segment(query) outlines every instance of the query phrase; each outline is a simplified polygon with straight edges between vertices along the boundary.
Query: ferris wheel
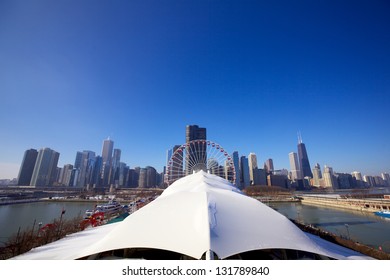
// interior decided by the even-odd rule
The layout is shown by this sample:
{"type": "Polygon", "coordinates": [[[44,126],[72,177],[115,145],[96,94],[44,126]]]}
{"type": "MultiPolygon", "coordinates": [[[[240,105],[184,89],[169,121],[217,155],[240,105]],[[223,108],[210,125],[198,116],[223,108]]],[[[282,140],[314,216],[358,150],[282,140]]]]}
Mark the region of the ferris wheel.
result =
{"type": "Polygon", "coordinates": [[[195,173],[201,170],[224,178],[234,184],[236,180],[236,175],[233,161],[231,156],[218,144],[214,142],[205,140],[194,140],[177,147],[168,162],[165,176],[165,180],[168,185],[172,184],[175,181],[190,174],[195,173]]]}

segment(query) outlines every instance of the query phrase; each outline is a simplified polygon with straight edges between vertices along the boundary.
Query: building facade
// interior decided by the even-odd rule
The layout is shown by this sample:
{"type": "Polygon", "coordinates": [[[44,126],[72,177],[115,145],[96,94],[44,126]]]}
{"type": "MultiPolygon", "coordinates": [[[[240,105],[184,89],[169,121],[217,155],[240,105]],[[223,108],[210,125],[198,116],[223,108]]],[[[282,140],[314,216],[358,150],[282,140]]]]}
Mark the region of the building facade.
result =
{"type": "Polygon", "coordinates": [[[237,151],[234,151],[232,155],[233,162],[235,170],[235,186],[239,188],[241,188],[240,177],[240,164],[239,155],[237,151]]]}
{"type": "Polygon", "coordinates": [[[247,157],[243,156],[241,156],[240,161],[240,169],[241,173],[240,176],[241,188],[243,189],[246,187],[250,186],[249,168],[248,159],[247,157]]]}
{"type": "Polygon", "coordinates": [[[30,149],[25,151],[22,163],[19,172],[17,182],[18,185],[23,186],[29,186],[31,182],[31,180],[35,165],[38,154],[38,151],[35,149],[30,149]]]}
{"type": "Polygon", "coordinates": [[[298,148],[298,159],[301,172],[302,176],[302,178],[308,177],[313,178],[313,176],[310,165],[306,149],[305,144],[303,143],[301,138],[299,139],[298,148]]]}
{"type": "Polygon", "coordinates": [[[257,185],[259,184],[258,175],[258,170],[257,157],[255,153],[250,153],[248,156],[249,173],[250,183],[252,185],[257,185]]]}
{"type": "Polygon", "coordinates": [[[33,172],[30,184],[32,186],[46,187],[51,186],[54,182],[57,174],[57,166],[59,158],[59,153],[49,148],[43,148],[39,150],[33,172]]]}
{"type": "Polygon", "coordinates": [[[289,160],[290,164],[291,178],[289,178],[293,181],[301,180],[304,177],[302,177],[297,153],[293,152],[289,153],[289,160]]]}

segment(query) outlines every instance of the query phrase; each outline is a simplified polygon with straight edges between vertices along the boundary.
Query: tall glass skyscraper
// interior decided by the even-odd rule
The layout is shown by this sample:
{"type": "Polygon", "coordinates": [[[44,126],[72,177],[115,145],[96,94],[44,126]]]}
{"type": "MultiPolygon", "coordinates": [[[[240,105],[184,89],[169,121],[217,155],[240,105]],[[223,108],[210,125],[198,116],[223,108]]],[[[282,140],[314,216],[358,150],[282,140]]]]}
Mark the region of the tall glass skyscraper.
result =
{"type": "Polygon", "coordinates": [[[250,186],[249,168],[248,159],[247,157],[243,156],[241,156],[240,161],[241,180],[241,188],[244,188],[250,186]]]}
{"type": "Polygon", "coordinates": [[[110,170],[111,168],[113,151],[114,143],[110,138],[107,139],[103,141],[102,154],[102,172],[101,177],[103,186],[108,186],[110,182],[110,170]]]}
{"type": "Polygon", "coordinates": [[[103,141],[102,153],[102,157],[103,163],[109,163],[110,166],[111,164],[113,152],[113,150],[114,142],[110,139],[109,138],[103,141]]]}
{"type": "Polygon", "coordinates": [[[299,135],[298,140],[298,158],[301,172],[303,177],[308,177],[313,178],[313,176],[310,165],[306,149],[305,145],[302,141],[302,139],[299,135]]]}

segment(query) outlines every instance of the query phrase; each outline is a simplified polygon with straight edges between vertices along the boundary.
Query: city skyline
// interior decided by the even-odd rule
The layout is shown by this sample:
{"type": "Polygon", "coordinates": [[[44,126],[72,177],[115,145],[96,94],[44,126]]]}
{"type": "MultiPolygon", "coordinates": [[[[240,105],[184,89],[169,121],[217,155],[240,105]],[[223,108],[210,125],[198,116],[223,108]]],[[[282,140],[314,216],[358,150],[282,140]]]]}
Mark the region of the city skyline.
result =
{"type": "Polygon", "coordinates": [[[350,173],[356,171],[371,176],[390,171],[390,151],[388,123],[390,119],[390,68],[389,3],[373,1],[327,3],[279,1],[270,3],[258,1],[119,1],[113,4],[102,1],[51,1],[42,0],[29,3],[3,0],[0,11],[0,90],[1,96],[0,125],[2,132],[0,143],[0,179],[17,178],[24,151],[48,147],[60,153],[59,166],[74,162],[75,152],[85,150],[100,152],[102,139],[112,138],[121,150],[121,159],[131,166],[154,166],[160,173],[166,161],[166,150],[186,142],[181,129],[191,123],[208,129],[207,138],[219,143],[231,154],[236,150],[241,155],[256,154],[259,165],[272,157],[275,170],[289,168],[289,152],[297,152],[296,132],[301,131],[312,168],[315,164],[331,166],[334,171],[350,173]]]}
{"type": "MultiPolygon", "coordinates": [[[[165,181],[163,172],[159,173],[155,168],[149,165],[145,167],[136,166],[132,168],[125,162],[121,161],[121,149],[114,148],[114,141],[110,138],[103,140],[101,156],[93,151],[84,150],[83,152],[78,151],[73,165],[69,163],[58,167],[59,153],[47,147],[38,150],[32,149],[26,150],[19,171],[17,181],[17,185],[46,186],[60,185],[92,188],[104,188],[110,186],[133,187],[137,186],[142,187],[161,184],[165,181]],[[139,184],[134,182],[139,180],[139,184]]],[[[232,153],[233,164],[240,175],[240,180],[235,183],[241,189],[251,185],[266,185],[278,179],[277,185],[284,187],[291,185],[299,188],[308,187],[323,187],[346,188],[385,186],[389,186],[390,176],[386,171],[375,175],[363,175],[358,170],[350,173],[340,172],[334,172],[332,167],[325,165],[323,171],[323,178],[321,174],[321,169],[318,162],[309,174],[305,174],[304,170],[310,165],[306,149],[301,137],[298,137],[298,145],[299,159],[297,153],[293,152],[289,153],[290,171],[284,168],[279,170],[273,170],[273,159],[267,159],[262,167],[258,166],[256,154],[252,152],[247,156],[241,154],[240,161],[238,150],[232,153]]],[[[197,125],[186,125],[186,147],[193,140],[206,140],[206,128],[201,128],[197,125]]],[[[174,151],[181,146],[176,145],[171,149],[167,150],[167,155],[172,156],[174,151]]],[[[193,163],[203,163],[199,157],[193,159],[185,157],[193,163]]],[[[201,144],[199,147],[193,147],[194,151],[202,148],[201,144]]],[[[224,173],[217,176],[229,176],[224,173]]],[[[209,170],[214,174],[215,170],[209,170]]],[[[205,157],[207,152],[203,151],[205,157]]],[[[205,170],[206,166],[200,168],[205,170]]],[[[181,165],[184,169],[183,162],[181,165]]]]}

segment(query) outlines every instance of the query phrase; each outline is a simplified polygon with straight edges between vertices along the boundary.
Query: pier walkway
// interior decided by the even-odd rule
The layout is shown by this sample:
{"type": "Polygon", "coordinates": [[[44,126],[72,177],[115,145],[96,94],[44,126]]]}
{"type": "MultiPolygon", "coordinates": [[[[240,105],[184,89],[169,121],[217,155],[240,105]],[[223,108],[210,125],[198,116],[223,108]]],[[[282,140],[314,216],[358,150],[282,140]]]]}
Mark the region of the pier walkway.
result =
{"type": "Polygon", "coordinates": [[[383,199],[375,198],[361,198],[363,199],[349,198],[344,196],[336,195],[313,195],[308,194],[304,195],[300,195],[299,197],[302,203],[312,204],[332,207],[336,207],[340,208],[357,210],[369,212],[383,211],[390,210],[390,199],[381,198],[383,199]]]}

